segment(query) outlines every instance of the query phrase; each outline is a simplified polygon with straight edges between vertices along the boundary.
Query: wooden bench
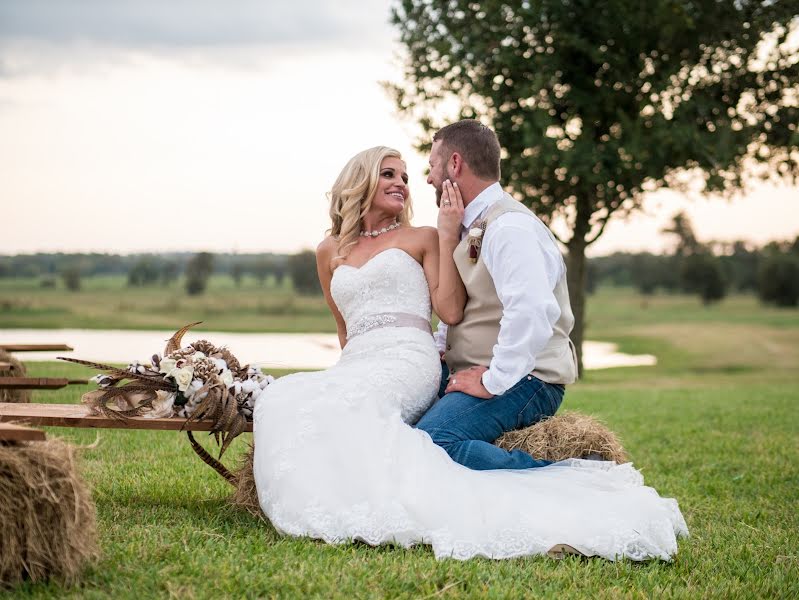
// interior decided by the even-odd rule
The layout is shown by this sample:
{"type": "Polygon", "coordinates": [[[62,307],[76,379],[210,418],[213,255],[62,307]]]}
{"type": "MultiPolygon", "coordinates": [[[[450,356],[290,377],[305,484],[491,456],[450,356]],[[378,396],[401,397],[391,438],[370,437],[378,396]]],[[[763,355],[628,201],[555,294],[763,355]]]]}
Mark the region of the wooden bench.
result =
{"type": "MultiPolygon", "coordinates": [[[[12,403],[0,403],[0,427],[10,436],[37,435],[44,439],[44,432],[17,425],[10,425],[11,421],[33,425],[63,427],[185,431],[193,449],[199,457],[228,481],[235,485],[236,476],[210,454],[193,438],[192,431],[213,431],[215,423],[210,420],[189,420],[177,417],[166,418],[118,417],[94,413],[90,407],[82,404],[12,403]]],[[[19,389],[58,389],[71,384],[88,384],[88,379],[0,377],[0,388],[19,389]]],[[[73,351],[72,347],[62,344],[0,344],[0,349],[10,352],[41,351],[73,351]]],[[[178,348],[180,337],[189,327],[185,327],[176,333],[167,345],[167,350],[173,342],[178,348]]],[[[253,432],[252,422],[247,422],[243,432],[253,432]]],[[[229,441],[224,441],[223,433],[223,450],[229,441]]]]}
{"type": "MultiPolygon", "coordinates": [[[[72,384],[87,384],[89,380],[83,379],[51,378],[36,378],[16,376],[0,376],[0,389],[59,389],[72,384]]],[[[63,344],[10,344],[0,343],[0,350],[7,352],[51,351],[74,350],[70,346],[63,344]]],[[[17,371],[17,365],[6,361],[0,361],[0,371],[17,371]]],[[[20,369],[24,375],[24,368],[20,369]]]]}
{"type": "MultiPolygon", "coordinates": [[[[184,418],[175,417],[163,418],[128,417],[124,419],[103,415],[92,414],[91,408],[81,404],[6,403],[0,403],[0,425],[13,421],[29,425],[86,428],[98,428],[140,430],[160,430],[185,431],[193,449],[198,456],[234,486],[237,478],[218,460],[214,458],[193,438],[192,431],[211,431],[214,423],[209,420],[188,421],[184,418]]],[[[253,424],[249,421],[243,431],[253,432],[253,424]]]]}
{"type": "Polygon", "coordinates": [[[0,377],[0,388],[9,389],[59,389],[69,385],[77,384],[84,385],[90,382],[86,379],[48,378],[20,377],[0,377]]]}
{"type": "MultiPolygon", "coordinates": [[[[190,421],[180,417],[157,418],[134,417],[124,419],[92,414],[89,406],[78,404],[16,403],[0,403],[0,423],[12,421],[38,426],[45,426],[147,430],[198,431],[210,431],[213,423],[208,420],[190,421]]],[[[245,431],[252,432],[252,423],[249,422],[245,431]]]]}
{"type": "Polygon", "coordinates": [[[39,430],[19,425],[2,422],[0,422],[0,442],[15,441],[45,441],[46,435],[44,431],[39,430]]]}
{"type": "Polygon", "coordinates": [[[73,351],[73,348],[64,344],[14,344],[0,343],[0,349],[10,352],[44,351],[73,351]]]}

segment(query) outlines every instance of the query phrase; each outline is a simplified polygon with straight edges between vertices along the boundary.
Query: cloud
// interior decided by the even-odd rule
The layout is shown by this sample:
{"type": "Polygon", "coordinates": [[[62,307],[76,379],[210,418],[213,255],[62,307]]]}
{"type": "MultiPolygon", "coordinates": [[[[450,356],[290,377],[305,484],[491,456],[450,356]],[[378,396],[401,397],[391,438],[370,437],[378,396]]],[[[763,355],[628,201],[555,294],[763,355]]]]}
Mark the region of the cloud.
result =
{"type": "Polygon", "coordinates": [[[343,49],[366,54],[390,53],[396,33],[388,23],[390,0],[168,0],[0,0],[0,82],[30,76],[52,77],[64,73],[85,73],[130,62],[143,53],[163,60],[200,65],[223,65],[227,68],[261,69],[265,61],[275,60],[287,54],[325,54],[343,49]]]}
{"type": "Polygon", "coordinates": [[[374,39],[388,34],[388,3],[356,0],[240,0],[232,3],[219,0],[3,0],[0,4],[0,41],[20,40],[56,43],[86,42],[126,47],[173,46],[232,46],[374,39]]]}

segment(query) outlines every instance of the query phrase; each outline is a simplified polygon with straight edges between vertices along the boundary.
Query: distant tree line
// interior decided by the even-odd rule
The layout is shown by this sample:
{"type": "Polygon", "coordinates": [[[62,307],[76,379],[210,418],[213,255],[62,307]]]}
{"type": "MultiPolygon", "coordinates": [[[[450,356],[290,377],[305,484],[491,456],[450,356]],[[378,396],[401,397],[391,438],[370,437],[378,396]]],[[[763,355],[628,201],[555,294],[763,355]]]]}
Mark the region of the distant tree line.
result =
{"type": "MultiPolygon", "coordinates": [[[[51,253],[24,254],[9,256],[0,256],[0,277],[57,277],[70,267],[77,267],[84,278],[99,275],[123,275],[128,276],[136,265],[140,269],[136,279],[142,278],[151,283],[157,283],[163,275],[161,270],[165,269],[169,272],[182,273],[195,253],[189,252],[176,253],[145,253],[126,255],[93,253],[89,254],[51,253]],[[159,275],[153,276],[153,268],[159,269],[159,275]]],[[[234,265],[242,266],[244,271],[256,275],[265,271],[267,275],[278,272],[284,272],[289,255],[271,253],[249,254],[215,253],[214,258],[214,273],[219,274],[231,273],[234,265]]]]}
{"type": "Polygon", "coordinates": [[[743,241],[700,243],[696,238],[688,218],[679,213],[664,233],[676,236],[677,243],[673,253],[661,255],[646,253],[620,253],[590,259],[588,271],[588,288],[591,293],[597,285],[632,286],[646,296],[657,292],[698,294],[706,305],[719,301],[729,292],[754,293],[764,302],[783,307],[796,307],[799,303],[799,236],[793,241],[774,241],[758,248],[743,241]]]}
{"type": "Polygon", "coordinates": [[[70,254],[64,253],[0,256],[0,278],[39,278],[43,288],[55,287],[60,280],[66,289],[76,291],[80,289],[82,278],[114,275],[126,277],[128,287],[170,286],[183,276],[186,291],[191,295],[204,293],[210,275],[229,275],[236,286],[240,286],[245,277],[250,277],[259,285],[266,285],[267,280],[280,287],[290,280],[298,294],[322,294],[316,277],[315,254],[307,250],[294,255],[270,253],[256,254],[207,253],[173,253],[121,255],[107,254],[70,254]]]}
{"type": "MultiPolygon", "coordinates": [[[[679,213],[664,233],[677,239],[675,249],[670,253],[659,255],[648,253],[619,253],[589,259],[587,273],[587,288],[590,294],[599,285],[633,287],[646,296],[660,292],[698,294],[707,305],[719,301],[729,292],[757,294],[763,302],[786,307],[799,306],[799,237],[792,241],[775,241],[758,248],[744,241],[699,243],[686,216],[679,213]]],[[[307,250],[293,255],[280,254],[180,253],[121,255],[95,254],[43,254],[0,256],[0,278],[23,277],[39,277],[43,287],[55,287],[60,280],[68,290],[80,290],[82,278],[103,275],[125,275],[129,287],[170,286],[183,277],[186,293],[203,294],[211,275],[227,275],[239,287],[246,276],[263,286],[269,280],[280,287],[289,281],[297,293],[305,295],[321,295],[313,251],[307,250]]]]}

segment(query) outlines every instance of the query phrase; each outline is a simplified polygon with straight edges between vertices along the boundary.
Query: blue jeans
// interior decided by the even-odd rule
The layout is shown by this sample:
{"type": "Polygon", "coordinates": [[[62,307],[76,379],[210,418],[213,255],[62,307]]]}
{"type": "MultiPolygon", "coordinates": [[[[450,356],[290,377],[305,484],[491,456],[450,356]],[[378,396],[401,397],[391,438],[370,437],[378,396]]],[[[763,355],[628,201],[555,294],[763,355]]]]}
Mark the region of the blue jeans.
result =
{"type": "Polygon", "coordinates": [[[547,466],[552,461],[538,460],[521,450],[505,451],[492,443],[505,432],[531,425],[546,417],[554,415],[561,403],[564,393],[564,386],[544,382],[533,376],[526,376],[503,394],[487,400],[474,397],[461,392],[443,394],[450,373],[442,361],[442,384],[439,393],[440,398],[420,420],[416,427],[428,433],[436,444],[444,448],[453,460],[467,467],[477,470],[508,469],[523,469],[547,466]]]}

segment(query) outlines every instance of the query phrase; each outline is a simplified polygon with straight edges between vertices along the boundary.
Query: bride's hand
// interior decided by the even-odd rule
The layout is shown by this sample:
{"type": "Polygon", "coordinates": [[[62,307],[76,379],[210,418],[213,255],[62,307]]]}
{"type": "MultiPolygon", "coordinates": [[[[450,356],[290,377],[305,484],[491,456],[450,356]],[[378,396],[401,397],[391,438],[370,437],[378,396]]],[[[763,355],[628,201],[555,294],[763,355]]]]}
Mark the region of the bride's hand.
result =
{"type": "Polygon", "coordinates": [[[457,245],[460,241],[460,235],[464,210],[463,200],[457,184],[453,184],[450,180],[445,180],[442,187],[441,203],[438,215],[437,226],[439,237],[442,241],[446,241],[457,245]]]}

